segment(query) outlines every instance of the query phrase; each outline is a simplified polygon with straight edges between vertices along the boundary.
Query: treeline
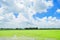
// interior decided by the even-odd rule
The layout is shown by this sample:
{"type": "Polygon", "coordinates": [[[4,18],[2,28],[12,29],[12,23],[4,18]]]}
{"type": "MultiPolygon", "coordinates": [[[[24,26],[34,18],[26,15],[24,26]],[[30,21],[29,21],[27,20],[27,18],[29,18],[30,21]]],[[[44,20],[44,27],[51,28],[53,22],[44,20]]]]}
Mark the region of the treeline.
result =
{"type": "Polygon", "coordinates": [[[35,27],[37,28],[0,28],[0,30],[60,30],[60,28],[39,28],[35,27]]]}

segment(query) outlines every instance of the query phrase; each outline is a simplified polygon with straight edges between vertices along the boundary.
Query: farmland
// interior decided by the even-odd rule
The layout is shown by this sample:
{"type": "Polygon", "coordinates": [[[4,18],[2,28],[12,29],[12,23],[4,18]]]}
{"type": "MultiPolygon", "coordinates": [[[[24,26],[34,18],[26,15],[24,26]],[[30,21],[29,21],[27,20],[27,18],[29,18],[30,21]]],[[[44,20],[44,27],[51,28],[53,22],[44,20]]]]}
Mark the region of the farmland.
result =
{"type": "MultiPolygon", "coordinates": [[[[22,40],[21,37],[25,38],[23,37],[27,38],[36,38],[36,40],[60,40],[60,30],[0,30],[0,38],[5,37],[10,37],[8,38],[14,37],[14,36],[18,38],[19,36],[21,40],[22,40]]],[[[27,39],[25,40],[29,40],[31,39],[27,39]]],[[[34,39],[32,39],[32,40],[33,40],[34,39]]]]}

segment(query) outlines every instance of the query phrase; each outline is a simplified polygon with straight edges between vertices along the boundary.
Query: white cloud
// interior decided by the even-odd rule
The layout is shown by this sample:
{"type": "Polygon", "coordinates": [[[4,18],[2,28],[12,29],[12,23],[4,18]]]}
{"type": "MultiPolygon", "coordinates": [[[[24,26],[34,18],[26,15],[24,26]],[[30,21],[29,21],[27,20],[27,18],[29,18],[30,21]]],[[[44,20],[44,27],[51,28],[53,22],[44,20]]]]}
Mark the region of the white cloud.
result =
{"type": "Polygon", "coordinates": [[[53,6],[53,1],[51,0],[47,2],[45,2],[45,3],[48,8],[53,6]]]}
{"type": "Polygon", "coordinates": [[[39,24],[38,27],[42,27],[41,26],[45,28],[47,27],[48,28],[60,28],[60,24],[59,26],[60,22],[60,20],[56,19],[56,17],[53,17],[49,16],[51,17],[46,18],[48,17],[45,17],[39,20],[41,21],[37,24],[39,24]],[[48,20],[48,21],[47,22],[47,20],[48,20]]]}
{"type": "Polygon", "coordinates": [[[60,13],[60,9],[57,9],[56,12],[59,13],[60,13]]]}
{"type": "Polygon", "coordinates": [[[5,18],[2,16],[0,16],[0,20],[3,20],[5,18]]]}
{"type": "Polygon", "coordinates": [[[7,0],[2,0],[5,2],[7,0]]]}
{"type": "Polygon", "coordinates": [[[41,0],[36,0],[36,4],[35,7],[34,7],[37,12],[47,12],[47,8],[48,9],[53,6],[53,4],[52,0],[51,1],[41,0]]]}
{"type": "Polygon", "coordinates": [[[16,0],[15,3],[16,7],[19,9],[23,9],[27,10],[27,8],[31,8],[35,10],[37,11],[35,12],[47,12],[47,9],[53,6],[53,4],[52,0],[47,1],[45,0],[24,0],[26,1],[22,0],[16,0]],[[33,3],[33,4],[32,5],[32,3],[33,3]]]}
{"type": "MultiPolygon", "coordinates": [[[[8,5],[8,10],[7,11],[11,10],[12,11],[12,13],[7,13],[2,17],[2,14],[0,19],[3,19],[4,16],[4,19],[6,19],[9,20],[9,22],[5,22],[4,20],[3,22],[0,22],[1,23],[0,26],[5,28],[6,27],[6,28],[8,27],[9,28],[12,27],[12,28],[20,27],[21,28],[21,27],[24,28],[24,27],[40,27],[41,28],[42,27],[43,28],[43,27],[46,28],[47,27],[48,28],[48,27],[52,27],[53,28],[53,27],[59,27],[60,25],[59,24],[60,24],[60,20],[56,19],[56,17],[52,17],[51,15],[50,17],[47,18],[47,17],[45,17],[41,19],[40,18],[36,17],[38,19],[36,20],[32,17],[36,12],[47,12],[47,9],[53,6],[53,5],[52,1],[49,1],[48,2],[46,0],[25,0],[25,1],[23,1],[21,0],[21,1],[19,0],[17,1],[17,0],[15,1],[15,5],[12,4],[12,6],[9,7],[8,5]],[[15,18],[15,16],[13,15],[13,13],[15,11],[19,13],[18,18],[15,18]],[[34,5],[33,6],[31,6],[31,2],[34,2],[34,5]],[[30,5],[30,8],[29,5],[30,5]]],[[[5,12],[5,10],[3,8],[0,8],[0,13],[5,12]],[[3,10],[2,9],[3,9],[3,10]],[[3,11],[4,10],[4,11],[3,11]]],[[[9,3],[9,2],[8,2],[9,3]]]]}
{"type": "Polygon", "coordinates": [[[2,6],[0,9],[0,14],[2,14],[4,9],[3,8],[2,6]]]}
{"type": "Polygon", "coordinates": [[[23,0],[15,0],[15,2],[14,2],[17,7],[17,8],[22,9],[25,7],[24,2],[23,0]]]}
{"type": "MultiPolygon", "coordinates": [[[[19,28],[32,27],[33,27],[46,28],[54,28],[52,27],[56,28],[60,28],[60,24],[59,26],[60,22],[60,20],[56,19],[56,17],[51,17],[51,16],[47,18],[48,17],[41,18],[43,19],[37,18],[37,20],[31,19],[33,20],[26,19],[22,14],[21,12],[18,18],[15,18],[12,14],[8,14],[12,16],[13,16],[13,20],[12,18],[9,22],[5,22],[5,25],[4,22],[0,24],[1,27],[8,28],[14,28],[18,27],[19,28]],[[2,24],[4,25],[1,25],[2,24]]],[[[7,18],[10,19],[10,17],[7,18]]],[[[8,15],[7,14],[7,16],[8,16],[8,15]]]]}
{"type": "Polygon", "coordinates": [[[14,16],[13,21],[19,23],[25,21],[29,21],[21,14],[23,13],[19,13],[19,14],[18,18],[15,18],[14,16]]]}

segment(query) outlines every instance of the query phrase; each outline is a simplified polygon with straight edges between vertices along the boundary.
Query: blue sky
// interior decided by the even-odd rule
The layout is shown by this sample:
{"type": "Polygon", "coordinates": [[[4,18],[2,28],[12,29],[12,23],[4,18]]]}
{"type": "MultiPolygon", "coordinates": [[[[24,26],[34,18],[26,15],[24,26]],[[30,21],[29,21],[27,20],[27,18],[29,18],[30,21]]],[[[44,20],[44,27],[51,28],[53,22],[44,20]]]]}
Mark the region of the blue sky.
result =
{"type": "Polygon", "coordinates": [[[60,9],[60,1],[58,4],[58,0],[53,0],[53,4],[54,6],[49,9],[48,10],[47,8],[48,12],[42,12],[41,15],[38,11],[37,13],[38,14],[34,15],[40,18],[42,18],[46,16],[47,17],[52,16],[53,17],[57,17],[55,18],[60,19],[60,13],[57,13],[56,10],[59,9],[60,9]]]}
{"type": "Polygon", "coordinates": [[[23,27],[21,28],[28,27],[33,27],[46,28],[60,28],[60,24],[59,26],[60,22],[60,0],[0,0],[0,27],[4,28],[8,27],[7,28],[13,27],[11,28],[16,28],[16,27],[20,28],[23,27]]]}

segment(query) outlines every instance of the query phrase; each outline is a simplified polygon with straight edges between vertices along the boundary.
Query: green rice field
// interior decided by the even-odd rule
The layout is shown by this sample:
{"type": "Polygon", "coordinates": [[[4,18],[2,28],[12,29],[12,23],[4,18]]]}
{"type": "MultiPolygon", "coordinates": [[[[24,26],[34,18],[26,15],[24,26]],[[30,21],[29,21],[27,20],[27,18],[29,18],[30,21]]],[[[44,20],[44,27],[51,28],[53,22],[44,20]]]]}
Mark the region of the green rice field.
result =
{"type": "MultiPolygon", "coordinates": [[[[30,40],[31,39],[31,40],[33,40],[34,37],[34,40],[60,40],[60,30],[0,30],[0,38],[9,37],[9,38],[14,37],[14,36],[18,38],[18,37],[20,37],[20,39],[19,40],[23,40],[24,39],[24,40],[30,40]],[[25,39],[25,38],[30,38],[30,39],[25,39]],[[24,38],[24,37],[26,37],[24,38]],[[22,39],[21,38],[22,38],[22,39]]],[[[4,39],[0,39],[0,40],[4,40],[4,39]]],[[[15,39],[14,39],[15,40],[15,39]]],[[[17,40],[18,40],[18,39],[17,40]]]]}

